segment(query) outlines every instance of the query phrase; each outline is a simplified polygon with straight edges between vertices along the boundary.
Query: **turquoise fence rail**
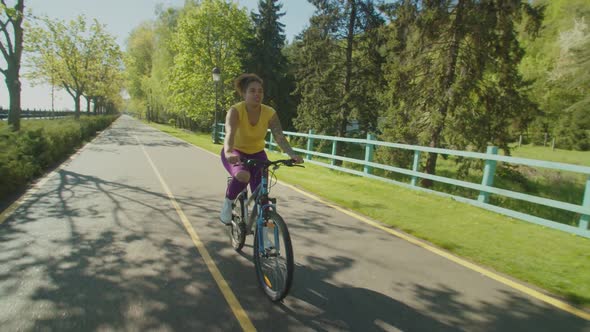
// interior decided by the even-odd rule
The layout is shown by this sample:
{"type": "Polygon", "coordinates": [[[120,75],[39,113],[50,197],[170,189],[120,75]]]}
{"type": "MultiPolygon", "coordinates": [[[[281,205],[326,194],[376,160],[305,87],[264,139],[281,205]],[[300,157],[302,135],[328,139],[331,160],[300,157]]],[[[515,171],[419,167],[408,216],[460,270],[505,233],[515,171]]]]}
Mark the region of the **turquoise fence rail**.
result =
{"type": "MultiPolygon", "coordinates": [[[[287,137],[301,137],[307,140],[307,149],[293,148],[304,156],[307,162],[344,172],[378,180],[447,197],[482,208],[525,221],[585,237],[590,239],[590,167],[547,161],[498,155],[498,147],[488,147],[486,153],[473,152],[426,147],[379,141],[371,134],[367,135],[367,139],[346,138],[322,135],[315,135],[311,129],[308,133],[284,132],[287,137]],[[493,186],[496,167],[497,162],[501,162],[577,173],[585,175],[587,179],[581,205],[574,204],[541,197],[499,188],[493,186]],[[434,153],[483,160],[485,164],[481,184],[474,183],[425,173],[419,171],[421,153],[434,153]],[[492,194],[533,203],[579,214],[580,218],[577,227],[542,218],[517,211],[490,204],[488,198],[492,194]],[[412,169],[407,169],[373,162],[373,152],[376,146],[413,151],[414,155],[412,169]],[[478,199],[473,199],[423,188],[418,186],[418,179],[428,179],[439,182],[479,191],[478,199]],[[365,146],[365,156],[364,160],[335,155],[338,142],[361,144],[365,146]],[[373,175],[373,169],[380,169],[409,176],[411,180],[409,184],[391,179],[373,175]],[[314,141],[332,141],[332,154],[313,151],[314,141]],[[335,165],[336,160],[362,165],[363,171],[355,170],[335,165]],[[330,163],[313,160],[314,156],[329,159],[330,163]]],[[[279,150],[271,134],[267,144],[269,150],[279,150]]],[[[219,124],[221,138],[225,136],[223,124],[219,124]]]]}

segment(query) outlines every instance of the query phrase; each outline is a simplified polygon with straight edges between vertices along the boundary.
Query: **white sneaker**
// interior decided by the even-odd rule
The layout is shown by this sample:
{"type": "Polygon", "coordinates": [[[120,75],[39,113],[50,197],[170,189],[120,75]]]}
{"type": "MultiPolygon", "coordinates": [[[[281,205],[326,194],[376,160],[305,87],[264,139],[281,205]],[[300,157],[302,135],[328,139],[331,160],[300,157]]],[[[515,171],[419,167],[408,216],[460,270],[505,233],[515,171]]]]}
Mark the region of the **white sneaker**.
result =
{"type": "Polygon", "coordinates": [[[220,217],[221,222],[227,225],[231,224],[232,216],[232,200],[231,200],[226,197],[224,200],[224,202],[221,210],[220,217]]]}

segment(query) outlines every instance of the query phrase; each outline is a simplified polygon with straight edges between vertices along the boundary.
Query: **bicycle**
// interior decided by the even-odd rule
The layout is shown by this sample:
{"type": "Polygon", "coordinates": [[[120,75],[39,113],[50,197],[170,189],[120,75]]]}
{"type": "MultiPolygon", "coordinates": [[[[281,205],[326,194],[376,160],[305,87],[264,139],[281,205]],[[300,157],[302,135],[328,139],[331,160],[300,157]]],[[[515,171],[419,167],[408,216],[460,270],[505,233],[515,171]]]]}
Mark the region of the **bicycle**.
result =
{"type": "Polygon", "coordinates": [[[282,300],[288,293],[292,283],[294,267],[292,244],[287,225],[276,209],[276,198],[269,198],[270,189],[268,173],[270,167],[272,173],[282,166],[291,167],[295,166],[304,167],[296,164],[292,159],[271,161],[265,160],[245,159],[240,162],[260,170],[262,174],[261,184],[254,191],[249,199],[247,188],[242,191],[233,202],[232,211],[232,219],[229,229],[229,234],[233,248],[238,252],[243,248],[247,235],[254,235],[253,256],[258,283],[268,297],[274,302],[282,300]],[[250,215],[247,207],[254,201],[250,215]]]}

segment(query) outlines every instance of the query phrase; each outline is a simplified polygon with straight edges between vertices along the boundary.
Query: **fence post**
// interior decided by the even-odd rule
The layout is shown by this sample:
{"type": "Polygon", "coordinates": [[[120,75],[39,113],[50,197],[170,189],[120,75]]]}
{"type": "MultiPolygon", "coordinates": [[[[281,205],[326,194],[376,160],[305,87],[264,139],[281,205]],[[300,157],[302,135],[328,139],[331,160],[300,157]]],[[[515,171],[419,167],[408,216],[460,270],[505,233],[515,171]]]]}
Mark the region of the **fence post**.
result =
{"type": "MultiPolygon", "coordinates": [[[[583,200],[582,206],[585,207],[590,207],[590,176],[589,176],[586,182],[585,190],[583,200]]],[[[583,230],[588,230],[588,225],[590,221],[590,215],[581,215],[580,220],[578,226],[583,230]]]]}
{"type": "Polygon", "coordinates": [[[555,146],[555,137],[553,137],[552,142],[552,152],[554,150],[555,146]]]}
{"type": "MultiPolygon", "coordinates": [[[[482,185],[487,186],[492,186],[493,184],[496,167],[497,162],[494,160],[486,160],[484,170],[482,181],[482,185]]],[[[478,197],[478,201],[485,203],[488,203],[489,197],[489,192],[481,191],[478,197]]],[[[486,153],[489,154],[497,155],[498,151],[498,147],[494,146],[488,146],[486,153]]]]}
{"type": "MultiPolygon", "coordinates": [[[[337,141],[335,140],[333,140],[332,147],[332,156],[334,156],[336,155],[337,147],[337,141]]],[[[336,164],[336,160],[334,159],[331,160],[331,165],[335,165],[336,164]]]]}
{"type": "Polygon", "coordinates": [[[518,146],[520,147],[522,143],[522,135],[519,135],[519,141],[518,146]]]}
{"type": "MultiPolygon", "coordinates": [[[[365,149],[365,162],[371,162],[373,161],[374,149],[374,145],[368,142],[367,143],[365,149]]],[[[373,168],[367,165],[364,165],[364,173],[367,174],[372,174],[372,170],[373,168]]],[[[367,136],[367,141],[371,141],[375,140],[375,136],[372,134],[368,133],[367,136]]]]}
{"type": "Polygon", "coordinates": [[[273,136],[272,132],[270,132],[269,141],[269,145],[268,149],[269,151],[273,151],[273,136]]]}
{"type": "MultiPolygon", "coordinates": [[[[314,130],[310,128],[307,143],[307,151],[310,152],[313,150],[313,138],[310,136],[314,134],[314,130]]],[[[312,156],[309,152],[306,156],[307,161],[312,159],[312,156]]]]}
{"type": "MultiPolygon", "coordinates": [[[[412,169],[414,172],[418,172],[419,171],[420,159],[420,154],[421,154],[419,150],[415,150],[414,152],[414,156],[412,169]]],[[[412,176],[411,183],[412,186],[416,186],[417,185],[418,177],[416,176],[412,176]]]]}

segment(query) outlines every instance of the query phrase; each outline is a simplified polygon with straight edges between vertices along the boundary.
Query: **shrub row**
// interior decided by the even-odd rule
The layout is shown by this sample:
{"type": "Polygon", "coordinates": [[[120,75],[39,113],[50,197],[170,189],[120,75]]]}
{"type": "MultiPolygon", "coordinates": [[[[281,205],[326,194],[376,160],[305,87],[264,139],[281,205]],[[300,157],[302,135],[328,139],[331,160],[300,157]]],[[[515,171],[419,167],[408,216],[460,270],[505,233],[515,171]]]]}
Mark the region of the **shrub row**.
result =
{"type": "Polygon", "coordinates": [[[23,189],[26,185],[49,169],[69,156],[86,141],[94,137],[98,131],[105,129],[117,118],[112,115],[103,115],[99,116],[83,116],[78,120],[71,118],[59,120],[31,120],[21,121],[21,130],[13,133],[4,123],[0,127],[0,201],[13,194],[23,189]]]}

